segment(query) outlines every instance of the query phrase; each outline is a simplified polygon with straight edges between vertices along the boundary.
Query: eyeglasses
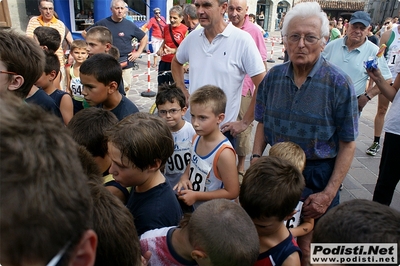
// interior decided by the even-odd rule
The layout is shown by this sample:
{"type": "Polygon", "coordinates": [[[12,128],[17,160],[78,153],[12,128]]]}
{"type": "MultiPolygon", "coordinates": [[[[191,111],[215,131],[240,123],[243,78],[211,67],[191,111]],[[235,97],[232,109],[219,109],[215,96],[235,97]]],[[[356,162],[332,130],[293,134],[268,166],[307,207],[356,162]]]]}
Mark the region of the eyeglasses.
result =
{"type": "Polygon", "coordinates": [[[46,11],[52,11],[55,9],[52,7],[40,7],[41,10],[46,11]]]}
{"type": "Polygon", "coordinates": [[[289,42],[294,43],[295,43],[299,42],[302,37],[304,39],[304,43],[310,45],[315,44],[322,38],[315,37],[317,36],[307,35],[303,36],[298,34],[294,34],[290,35],[285,35],[285,36],[289,42]]]}
{"type": "Polygon", "coordinates": [[[155,12],[155,14],[160,14],[160,12],[155,12]]]}
{"type": "Polygon", "coordinates": [[[160,115],[164,116],[168,114],[167,113],[171,115],[175,115],[176,114],[180,111],[182,110],[180,109],[171,109],[169,110],[160,110],[158,111],[160,115]]]}
{"type": "Polygon", "coordinates": [[[385,21],[384,25],[390,24],[390,21],[386,22],[385,21]]]}
{"type": "Polygon", "coordinates": [[[17,75],[19,75],[17,73],[13,72],[0,70],[0,74],[3,73],[4,74],[17,75]]]}

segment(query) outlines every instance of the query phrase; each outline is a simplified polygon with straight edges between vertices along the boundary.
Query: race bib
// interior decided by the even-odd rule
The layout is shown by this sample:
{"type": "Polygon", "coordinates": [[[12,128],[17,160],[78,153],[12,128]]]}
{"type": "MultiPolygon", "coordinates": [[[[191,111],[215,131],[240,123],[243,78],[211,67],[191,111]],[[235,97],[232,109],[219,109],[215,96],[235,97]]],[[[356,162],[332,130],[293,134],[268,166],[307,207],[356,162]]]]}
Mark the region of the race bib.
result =
{"type": "Polygon", "coordinates": [[[81,83],[79,78],[75,78],[71,80],[70,87],[73,96],[83,98],[82,92],[83,88],[83,85],[81,83]]]}
{"type": "Polygon", "coordinates": [[[207,177],[208,177],[210,172],[212,168],[212,164],[209,163],[204,160],[203,160],[198,156],[194,153],[191,160],[191,164],[189,178],[192,184],[193,190],[196,191],[206,191],[208,186],[210,182],[207,177]]]}
{"type": "Polygon", "coordinates": [[[184,141],[186,142],[179,142],[175,143],[174,148],[174,152],[168,159],[166,165],[166,173],[170,174],[183,173],[190,161],[191,152],[190,154],[191,143],[188,141],[184,141]]]}
{"type": "Polygon", "coordinates": [[[285,226],[289,229],[292,228],[298,227],[300,223],[301,213],[302,207],[304,202],[300,201],[299,202],[295,209],[296,211],[296,213],[289,219],[284,221],[285,226]]]}

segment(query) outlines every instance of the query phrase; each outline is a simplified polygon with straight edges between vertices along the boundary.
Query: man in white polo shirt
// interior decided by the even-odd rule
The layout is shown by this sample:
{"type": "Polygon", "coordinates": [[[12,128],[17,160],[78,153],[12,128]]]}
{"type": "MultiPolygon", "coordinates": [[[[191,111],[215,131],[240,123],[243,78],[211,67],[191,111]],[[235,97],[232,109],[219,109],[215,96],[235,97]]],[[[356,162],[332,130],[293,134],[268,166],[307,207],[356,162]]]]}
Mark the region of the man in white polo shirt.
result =
{"type": "MultiPolygon", "coordinates": [[[[266,70],[260,54],[252,37],[246,32],[233,26],[231,23],[227,24],[224,20],[224,15],[227,10],[227,0],[196,0],[195,4],[199,21],[203,29],[197,30],[188,35],[181,44],[172,62],[172,71],[173,77],[178,87],[182,89],[187,98],[197,89],[204,85],[211,84],[219,87],[224,91],[227,96],[227,106],[225,119],[222,124],[221,128],[230,141],[234,143],[234,137],[239,133],[243,131],[251,124],[254,119],[254,108],[255,98],[254,96],[248,110],[241,121],[236,121],[240,108],[242,84],[246,73],[250,76],[256,88],[254,95],[256,95],[256,91],[258,86],[265,76],[266,70]],[[190,84],[189,91],[185,88],[183,75],[184,73],[183,64],[189,61],[190,67],[189,76],[190,84]]],[[[190,122],[190,109],[185,118],[190,122]]]]}

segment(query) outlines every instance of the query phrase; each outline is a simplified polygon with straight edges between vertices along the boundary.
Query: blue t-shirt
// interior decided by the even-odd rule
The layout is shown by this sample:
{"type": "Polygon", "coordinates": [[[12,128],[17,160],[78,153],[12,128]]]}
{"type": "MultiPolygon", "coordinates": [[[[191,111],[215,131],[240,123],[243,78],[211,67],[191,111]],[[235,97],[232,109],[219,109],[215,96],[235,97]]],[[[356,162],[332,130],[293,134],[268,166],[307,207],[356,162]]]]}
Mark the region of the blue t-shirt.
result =
{"type": "Polygon", "coordinates": [[[44,110],[53,114],[61,118],[62,120],[62,115],[59,109],[54,100],[41,89],[39,89],[30,97],[25,99],[25,103],[26,102],[30,104],[35,104],[41,106],[44,110]]]}
{"type": "Polygon", "coordinates": [[[111,112],[115,114],[119,121],[126,117],[127,116],[140,111],[138,110],[137,106],[134,103],[124,96],[122,94],[122,98],[119,104],[114,109],[110,110],[111,112]]]}
{"type": "Polygon", "coordinates": [[[350,79],[344,72],[320,56],[306,80],[299,89],[295,84],[292,63],[288,62],[275,66],[268,72],[258,88],[255,110],[255,119],[259,122],[263,123],[265,140],[271,146],[278,142],[291,141],[301,146],[305,153],[308,160],[328,159],[336,157],[339,147],[339,140],[347,142],[354,141],[358,134],[358,106],[354,88],[350,79]]]}
{"type": "MultiPolygon", "coordinates": [[[[93,26],[105,26],[111,31],[113,40],[113,45],[117,47],[120,53],[120,62],[126,61],[129,53],[131,53],[133,48],[132,45],[132,39],[136,37],[139,42],[146,34],[132,22],[124,18],[121,22],[116,22],[112,20],[110,16],[95,23],[93,26]]],[[[128,61],[128,65],[124,68],[133,68],[133,62],[128,61]]]]}
{"type": "Polygon", "coordinates": [[[153,229],[172,226],[177,226],[182,217],[182,211],[177,199],[172,189],[166,181],[154,187],[145,192],[140,193],[136,192],[134,188],[132,188],[128,201],[127,206],[133,216],[136,229],[139,236],[145,232],[153,229]]]}

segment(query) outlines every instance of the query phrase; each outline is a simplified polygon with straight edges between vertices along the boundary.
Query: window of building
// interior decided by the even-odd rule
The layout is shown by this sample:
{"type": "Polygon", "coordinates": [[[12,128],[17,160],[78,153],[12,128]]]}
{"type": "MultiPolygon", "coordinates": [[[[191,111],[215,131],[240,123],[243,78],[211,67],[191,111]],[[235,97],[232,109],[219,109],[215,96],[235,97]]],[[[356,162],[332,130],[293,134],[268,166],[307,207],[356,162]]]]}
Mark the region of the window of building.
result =
{"type": "Polygon", "coordinates": [[[94,0],[72,0],[74,1],[70,1],[71,18],[72,26],[71,24],[72,31],[82,31],[94,23],[94,14],[93,12],[94,0]]]}

